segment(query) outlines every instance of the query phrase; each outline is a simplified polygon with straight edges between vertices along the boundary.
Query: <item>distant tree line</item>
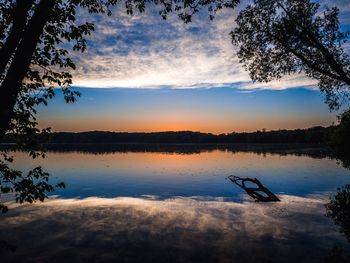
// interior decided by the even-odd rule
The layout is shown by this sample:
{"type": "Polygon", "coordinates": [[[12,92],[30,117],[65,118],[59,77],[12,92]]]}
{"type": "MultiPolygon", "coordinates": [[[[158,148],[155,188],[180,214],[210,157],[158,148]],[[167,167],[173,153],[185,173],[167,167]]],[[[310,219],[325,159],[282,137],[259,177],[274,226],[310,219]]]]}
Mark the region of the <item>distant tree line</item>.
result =
{"type": "MultiPolygon", "coordinates": [[[[262,131],[238,133],[233,133],[214,135],[216,134],[187,131],[169,132],[136,133],[120,132],[94,131],[82,132],[77,133],[69,132],[56,132],[51,134],[49,142],[52,143],[70,143],[74,144],[83,143],[197,143],[261,143],[294,144],[301,144],[324,145],[327,143],[329,136],[334,128],[332,127],[315,127],[311,128],[305,129],[286,130],[262,131]]],[[[3,141],[9,143],[14,142],[14,140],[9,133],[3,141]]],[[[47,138],[41,138],[39,134],[38,141],[43,140],[47,138]]]]}

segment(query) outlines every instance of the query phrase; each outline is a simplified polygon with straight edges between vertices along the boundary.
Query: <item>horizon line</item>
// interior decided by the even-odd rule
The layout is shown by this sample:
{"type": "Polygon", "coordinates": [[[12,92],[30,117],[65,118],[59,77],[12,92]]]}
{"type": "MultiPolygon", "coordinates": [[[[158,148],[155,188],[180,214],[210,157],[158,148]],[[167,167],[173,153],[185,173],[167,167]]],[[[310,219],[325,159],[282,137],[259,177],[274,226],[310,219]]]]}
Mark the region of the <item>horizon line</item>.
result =
{"type": "Polygon", "coordinates": [[[75,131],[51,131],[51,133],[77,133],[75,134],[82,133],[96,132],[117,133],[126,133],[133,134],[140,133],[144,134],[163,133],[174,133],[189,132],[194,133],[209,134],[216,135],[231,134],[235,133],[239,134],[244,133],[268,132],[286,131],[307,130],[313,129],[316,128],[323,128],[325,129],[334,126],[333,123],[332,125],[326,126],[319,125],[313,126],[306,128],[301,128],[289,129],[283,128],[268,130],[264,128],[259,129],[254,131],[243,131],[239,132],[235,131],[230,132],[216,133],[200,131],[192,130],[175,130],[153,131],[121,131],[101,130],[97,130],[75,131]]]}

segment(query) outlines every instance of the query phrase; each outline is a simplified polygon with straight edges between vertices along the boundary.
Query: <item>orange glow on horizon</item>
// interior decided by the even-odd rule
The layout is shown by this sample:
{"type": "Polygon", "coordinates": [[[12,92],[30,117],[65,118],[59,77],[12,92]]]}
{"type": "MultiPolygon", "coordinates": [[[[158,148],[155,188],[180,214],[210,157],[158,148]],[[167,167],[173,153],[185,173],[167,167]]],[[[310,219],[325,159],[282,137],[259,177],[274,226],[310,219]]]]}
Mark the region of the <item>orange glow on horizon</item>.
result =
{"type": "Polygon", "coordinates": [[[92,131],[97,130],[101,131],[124,132],[155,132],[178,131],[194,131],[217,134],[236,132],[251,132],[264,129],[269,130],[308,128],[315,126],[327,126],[331,124],[331,122],[326,120],[316,119],[312,122],[308,120],[298,119],[292,120],[285,121],[269,119],[270,120],[252,119],[241,121],[228,121],[218,120],[210,122],[194,120],[182,121],[157,121],[153,120],[125,121],[93,120],[79,120],[67,119],[63,121],[47,122],[41,122],[41,127],[52,127],[52,130],[59,132],[61,131],[74,132],[92,131]]]}
{"type": "Polygon", "coordinates": [[[73,132],[90,131],[142,132],[181,131],[197,131],[216,134],[236,132],[250,132],[264,129],[270,130],[308,128],[315,126],[328,126],[337,121],[336,113],[331,113],[317,92],[308,90],[286,91],[271,91],[243,94],[233,89],[183,90],[157,90],[153,91],[109,89],[95,90],[83,89],[85,96],[76,103],[67,105],[62,102],[43,108],[39,112],[38,120],[41,128],[51,127],[55,131],[69,131],[73,132]]]}

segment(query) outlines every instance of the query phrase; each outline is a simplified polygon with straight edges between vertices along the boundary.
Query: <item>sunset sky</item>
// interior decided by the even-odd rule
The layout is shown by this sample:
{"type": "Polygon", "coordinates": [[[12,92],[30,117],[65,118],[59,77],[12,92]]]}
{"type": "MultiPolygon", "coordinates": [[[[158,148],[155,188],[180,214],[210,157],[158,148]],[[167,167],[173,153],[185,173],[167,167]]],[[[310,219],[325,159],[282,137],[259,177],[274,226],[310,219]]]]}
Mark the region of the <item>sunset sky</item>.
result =
{"type": "MultiPolygon", "coordinates": [[[[174,14],[165,21],[160,18],[155,8],[151,7],[142,15],[127,16],[122,8],[116,8],[112,17],[94,16],[83,13],[79,14],[79,19],[95,23],[96,30],[88,39],[88,51],[83,54],[72,54],[78,67],[74,74],[74,88],[82,93],[82,97],[73,105],[64,104],[60,91],[48,107],[39,108],[39,122],[41,127],[51,126],[54,131],[75,131],[98,130],[123,131],[147,131],[190,130],[217,133],[240,131],[253,131],[258,129],[303,128],[319,125],[329,125],[336,120],[337,112],[330,112],[324,102],[323,96],[317,89],[315,82],[302,75],[292,75],[271,83],[252,83],[248,75],[239,63],[235,53],[236,48],[232,44],[228,34],[234,26],[234,20],[239,9],[245,6],[244,2],[235,10],[226,10],[217,14],[216,19],[210,22],[205,12],[196,15],[192,23],[185,25],[174,14]]],[[[343,30],[350,30],[350,2],[345,0],[338,1],[320,1],[331,6],[336,4],[341,10],[340,18],[343,30]]]]}

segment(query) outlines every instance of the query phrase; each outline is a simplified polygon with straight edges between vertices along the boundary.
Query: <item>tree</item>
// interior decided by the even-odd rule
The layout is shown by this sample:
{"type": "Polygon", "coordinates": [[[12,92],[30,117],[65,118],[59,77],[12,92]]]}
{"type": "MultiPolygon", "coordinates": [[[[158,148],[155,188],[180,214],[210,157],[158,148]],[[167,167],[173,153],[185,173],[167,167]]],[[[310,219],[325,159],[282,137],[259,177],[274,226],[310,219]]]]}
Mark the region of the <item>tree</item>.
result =
{"type": "Polygon", "coordinates": [[[350,168],[350,142],[349,138],[350,130],[350,110],[347,110],[339,116],[339,125],[333,128],[333,132],[330,136],[330,141],[329,143],[332,148],[334,153],[337,158],[337,159],[341,160],[343,166],[347,168],[350,168]]]}
{"type": "MultiPolygon", "coordinates": [[[[87,21],[78,24],[76,17],[79,9],[86,9],[90,14],[103,13],[112,16],[111,7],[122,3],[127,14],[131,15],[135,12],[144,12],[146,7],[152,4],[158,7],[160,16],[165,20],[169,13],[174,12],[186,23],[191,22],[192,16],[201,9],[206,8],[211,20],[219,9],[225,8],[233,8],[239,1],[235,0],[91,0],[7,0],[0,3],[0,142],[6,133],[11,134],[16,141],[17,149],[28,150],[31,157],[44,156],[43,148],[36,140],[36,135],[40,133],[46,135],[50,134],[50,129],[38,130],[35,116],[36,112],[35,107],[41,104],[47,105],[48,101],[55,95],[55,88],[60,87],[67,103],[75,101],[80,94],[69,89],[72,83],[72,72],[76,67],[70,56],[70,51],[64,46],[70,46],[72,51],[83,52],[87,49],[86,36],[91,34],[95,26],[87,21]]],[[[31,202],[45,199],[46,193],[55,189],[48,182],[49,176],[39,166],[24,176],[20,171],[13,170],[9,166],[13,159],[5,150],[0,161],[0,193],[15,192],[17,202],[31,202]]],[[[6,205],[0,204],[1,211],[7,211],[6,205]]],[[[65,187],[61,182],[57,187],[65,187]]]]}
{"type": "Polygon", "coordinates": [[[326,96],[326,101],[331,109],[337,109],[349,99],[350,75],[350,58],[343,47],[348,35],[340,31],[338,16],[340,10],[336,7],[330,8],[326,7],[321,13],[320,4],[305,0],[253,0],[255,1],[240,12],[236,20],[237,26],[231,33],[233,44],[239,46],[238,55],[240,61],[248,72],[253,81],[268,82],[293,73],[304,73],[309,77],[316,80],[320,89],[326,96]]]}

